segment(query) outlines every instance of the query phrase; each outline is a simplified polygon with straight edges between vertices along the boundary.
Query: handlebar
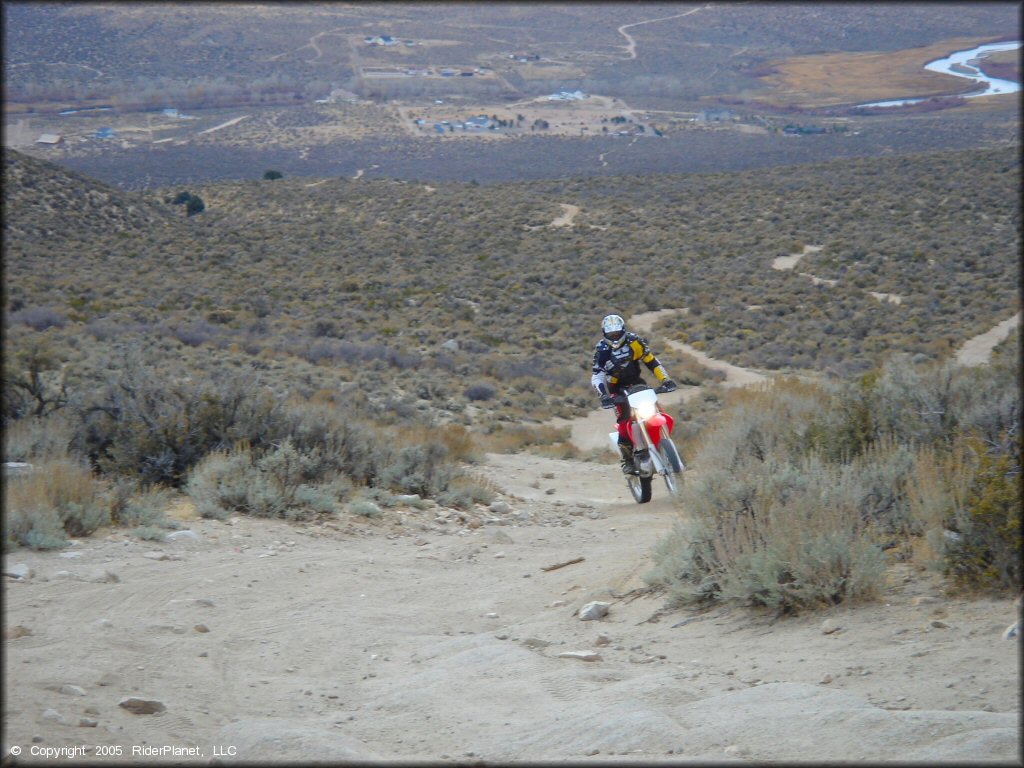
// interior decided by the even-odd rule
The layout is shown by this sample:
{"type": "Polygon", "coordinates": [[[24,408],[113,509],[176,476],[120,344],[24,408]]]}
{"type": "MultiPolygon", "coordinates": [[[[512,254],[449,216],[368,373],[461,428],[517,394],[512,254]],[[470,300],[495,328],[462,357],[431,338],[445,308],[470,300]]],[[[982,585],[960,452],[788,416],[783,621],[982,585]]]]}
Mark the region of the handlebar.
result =
{"type": "MultiPolygon", "coordinates": [[[[617,404],[625,404],[628,400],[628,395],[652,388],[644,384],[639,384],[626,388],[621,392],[610,396],[610,401],[606,405],[603,401],[601,408],[607,410],[612,408],[617,404]]],[[[661,384],[653,390],[657,394],[662,394],[674,391],[679,387],[673,383],[670,387],[661,384]]]]}

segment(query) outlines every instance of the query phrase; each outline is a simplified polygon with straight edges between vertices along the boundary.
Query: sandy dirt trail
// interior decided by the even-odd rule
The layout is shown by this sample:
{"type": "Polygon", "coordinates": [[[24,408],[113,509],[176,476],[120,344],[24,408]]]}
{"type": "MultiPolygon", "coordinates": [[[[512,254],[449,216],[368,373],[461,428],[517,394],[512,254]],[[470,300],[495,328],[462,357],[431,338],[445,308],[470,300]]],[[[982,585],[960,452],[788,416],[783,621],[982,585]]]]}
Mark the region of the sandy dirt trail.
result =
{"type": "Polygon", "coordinates": [[[975,366],[987,363],[995,346],[1007,338],[1012,331],[1020,326],[1021,318],[1021,312],[998,324],[989,331],[972,338],[965,342],[957,352],[956,357],[957,363],[964,366],[975,366]]]}
{"type": "Polygon", "coordinates": [[[197,135],[201,135],[210,133],[224,129],[238,123],[243,120],[249,117],[249,115],[244,115],[234,118],[212,127],[199,132],[197,135]]]}
{"type": "MultiPolygon", "coordinates": [[[[654,547],[685,515],[656,483],[652,503],[636,505],[615,465],[521,455],[487,455],[475,471],[501,493],[496,504],[464,512],[437,507],[392,509],[375,519],[345,517],[315,525],[239,517],[226,522],[198,519],[186,500],[174,512],[190,533],[166,542],[143,541],[109,530],[58,552],[15,551],[4,556],[5,584],[4,755],[20,749],[19,763],[51,762],[40,750],[89,749],[74,762],[292,762],[357,760],[453,762],[570,761],[604,762],[913,760],[963,762],[1019,760],[1019,641],[1002,638],[1017,612],[1010,600],[965,601],[944,596],[938,577],[896,565],[882,601],[780,620],[739,608],[704,611],[674,609],[644,585],[654,547]],[[605,618],[582,622],[577,611],[593,600],[609,604],[605,618]],[[156,702],[154,714],[136,714],[121,705],[131,699],[156,702]]],[[[598,410],[592,434],[610,431],[611,417],[598,410]]],[[[654,321],[650,315],[631,319],[635,328],[654,321]]]]}

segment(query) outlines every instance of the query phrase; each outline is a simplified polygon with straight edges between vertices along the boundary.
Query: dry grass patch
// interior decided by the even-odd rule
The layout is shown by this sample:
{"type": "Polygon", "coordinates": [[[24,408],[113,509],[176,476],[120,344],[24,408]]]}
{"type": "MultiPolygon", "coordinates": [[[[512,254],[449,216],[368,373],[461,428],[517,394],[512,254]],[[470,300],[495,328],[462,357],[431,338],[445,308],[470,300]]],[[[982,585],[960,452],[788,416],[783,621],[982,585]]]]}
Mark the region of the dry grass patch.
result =
{"type": "Polygon", "coordinates": [[[893,52],[871,53],[840,53],[792,57],[770,65],[776,72],[762,78],[775,89],[771,98],[772,102],[811,107],[912,96],[916,97],[952,94],[967,89],[967,81],[924,69],[925,64],[957,50],[966,49],[978,44],[976,39],[956,38],[929,46],[893,52]]]}
{"type": "Polygon", "coordinates": [[[10,478],[5,483],[4,544],[6,548],[19,545],[37,549],[59,548],[66,544],[66,537],[86,536],[110,522],[110,514],[102,499],[102,487],[93,474],[83,463],[65,457],[42,461],[35,465],[32,472],[10,478]]]}

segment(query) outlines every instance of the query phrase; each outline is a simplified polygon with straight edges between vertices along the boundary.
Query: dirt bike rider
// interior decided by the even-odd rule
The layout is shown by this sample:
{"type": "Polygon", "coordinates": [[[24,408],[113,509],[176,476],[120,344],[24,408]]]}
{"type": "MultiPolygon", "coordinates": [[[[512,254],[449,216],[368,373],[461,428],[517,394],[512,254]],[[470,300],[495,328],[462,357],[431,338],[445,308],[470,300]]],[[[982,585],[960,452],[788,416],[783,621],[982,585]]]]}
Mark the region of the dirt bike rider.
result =
{"type": "Polygon", "coordinates": [[[662,391],[673,391],[678,387],[669,377],[664,367],[649,349],[647,341],[635,333],[626,331],[624,319],[617,315],[608,315],[602,319],[603,338],[596,344],[593,362],[591,383],[600,395],[602,408],[615,407],[618,432],[618,445],[621,455],[621,464],[624,475],[634,472],[633,457],[633,447],[625,427],[630,415],[630,406],[622,398],[616,403],[616,395],[620,395],[624,388],[638,384],[646,384],[641,376],[640,362],[644,363],[656,377],[662,391]]]}

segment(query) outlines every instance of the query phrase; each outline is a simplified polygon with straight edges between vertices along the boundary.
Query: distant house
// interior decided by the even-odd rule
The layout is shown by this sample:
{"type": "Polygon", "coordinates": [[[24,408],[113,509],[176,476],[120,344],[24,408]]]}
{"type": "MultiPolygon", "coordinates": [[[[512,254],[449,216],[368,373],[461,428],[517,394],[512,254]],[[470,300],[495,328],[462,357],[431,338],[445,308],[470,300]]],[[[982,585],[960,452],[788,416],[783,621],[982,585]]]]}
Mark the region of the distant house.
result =
{"type": "Polygon", "coordinates": [[[64,143],[64,138],[58,134],[50,134],[42,134],[36,141],[36,143],[45,145],[54,146],[60,145],[64,143]]]}
{"type": "Polygon", "coordinates": [[[572,92],[563,91],[558,93],[552,94],[547,97],[548,100],[558,100],[562,101],[581,100],[587,98],[586,94],[579,90],[572,92]]]}
{"type": "Polygon", "coordinates": [[[464,124],[467,129],[490,129],[494,123],[490,118],[485,115],[477,115],[464,121],[464,124]]]}
{"type": "Polygon", "coordinates": [[[330,102],[335,103],[345,102],[348,103],[356,103],[359,99],[358,95],[345,89],[335,88],[330,93],[329,98],[330,102]]]}
{"type": "Polygon", "coordinates": [[[166,108],[161,111],[164,116],[176,118],[179,117],[179,112],[178,108],[166,108]]]}

